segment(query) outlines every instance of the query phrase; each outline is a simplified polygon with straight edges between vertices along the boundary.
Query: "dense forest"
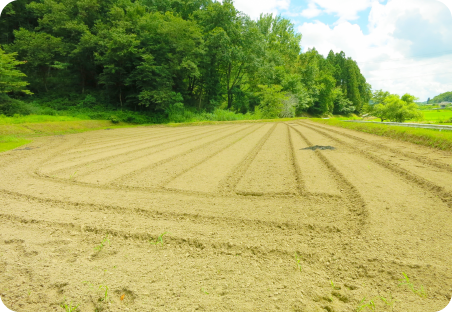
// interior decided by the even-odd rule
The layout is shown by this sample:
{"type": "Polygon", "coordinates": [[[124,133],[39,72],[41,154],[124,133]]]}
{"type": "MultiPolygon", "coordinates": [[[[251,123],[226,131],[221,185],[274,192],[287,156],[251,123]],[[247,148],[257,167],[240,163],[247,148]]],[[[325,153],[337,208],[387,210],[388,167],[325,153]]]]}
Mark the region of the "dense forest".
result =
{"type": "Polygon", "coordinates": [[[34,95],[27,95],[17,89],[7,91],[9,98],[39,101],[61,98],[59,110],[76,102],[79,106],[137,111],[164,117],[175,116],[186,110],[197,112],[211,112],[218,108],[240,113],[259,112],[264,118],[289,117],[306,112],[314,115],[360,113],[371,97],[371,86],[367,83],[356,62],[344,54],[331,52],[325,57],[313,49],[302,54],[300,46],[302,35],[296,32],[292,23],[288,19],[263,13],[256,22],[236,9],[231,0],[220,2],[208,0],[17,0],[6,6],[0,18],[0,56],[18,64],[17,68],[27,76],[16,79],[25,79],[29,84],[21,89],[31,91],[34,95]]]}

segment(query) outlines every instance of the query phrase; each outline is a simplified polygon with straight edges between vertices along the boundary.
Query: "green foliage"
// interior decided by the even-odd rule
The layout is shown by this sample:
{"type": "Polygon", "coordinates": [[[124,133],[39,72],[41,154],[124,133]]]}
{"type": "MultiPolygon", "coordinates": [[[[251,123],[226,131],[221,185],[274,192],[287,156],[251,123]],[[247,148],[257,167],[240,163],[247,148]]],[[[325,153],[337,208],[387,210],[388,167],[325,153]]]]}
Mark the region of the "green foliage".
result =
{"type": "Polygon", "coordinates": [[[450,91],[438,95],[434,97],[435,98],[429,100],[427,104],[431,104],[440,103],[445,101],[446,102],[452,102],[452,92],[450,91]]]}
{"type": "Polygon", "coordinates": [[[404,94],[401,98],[397,95],[389,95],[384,98],[382,104],[378,104],[374,106],[373,111],[373,115],[380,118],[381,121],[388,120],[398,122],[403,122],[409,119],[423,119],[423,114],[418,110],[418,106],[413,102],[417,99],[413,96],[408,94],[404,94]]]}
{"type": "Polygon", "coordinates": [[[57,65],[60,57],[66,54],[66,47],[62,39],[43,32],[38,32],[30,31],[21,27],[20,29],[14,31],[15,40],[14,43],[8,46],[8,50],[11,51],[16,52],[25,64],[24,69],[30,72],[37,72],[41,79],[45,90],[48,90],[47,86],[47,82],[53,65],[57,65]]]}
{"type": "Polygon", "coordinates": [[[262,90],[258,94],[260,98],[259,108],[262,113],[263,118],[277,118],[282,110],[283,102],[288,100],[287,96],[281,92],[283,86],[277,85],[273,85],[269,86],[265,85],[259,85],[258,87],[262,90]]]}
{"type": "Polygon", "coordinates": [[[17,92],[22,92],[26,94],[34,94],[25,88],[29,83],[23,80],[22,78],[27,76],[15,67],[26,62],[16,61],[15,57],[17,53],[6,54],[0,47],[0,94],[4,93],[17,92]]]}
{"type": "Polygon", "coordinates": [[[231,114],[240,113],[256,117],[255,110],[264,118],[287,117],[306,113],[322,114],[360,112],[364,103],[368,102],[369,88],[356,63],[341,52],[325,58],[314,49],[301,54],[300,43],[302,36],[289,19],[264,13],[256,22],[236,9],[232,0],[151,1],[115,0],[108,1],[62,0],[30,1],[18,0],[7,5],[0,24],[4,32],[0,37],[6,51],[16,53],[29,82],[29,87],[36,95],[33,100],[46,108],[48,114],[82,114],[91,118],[109,119],[112,114],[120,121],[140,123],[173,121],[180,122],[196,119],[214,119],[218,109],[229,111],[228,118],[233,118],[231,114]],[[261,86],[268,86],[269,90],[264,90],[261,86]],[[280,86],[278,91],[272,86],[280,86]]]}

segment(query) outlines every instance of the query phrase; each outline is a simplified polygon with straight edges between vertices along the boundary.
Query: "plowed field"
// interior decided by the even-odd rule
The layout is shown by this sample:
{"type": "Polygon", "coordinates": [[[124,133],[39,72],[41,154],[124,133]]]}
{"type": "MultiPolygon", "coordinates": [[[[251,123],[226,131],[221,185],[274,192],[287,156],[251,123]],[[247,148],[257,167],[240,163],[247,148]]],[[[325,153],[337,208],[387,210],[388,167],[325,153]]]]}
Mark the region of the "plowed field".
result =
{"type": "Polygon", "coordinates": [[[71,135],[38,138],[28,146],[0,154],[0,295],[3,302],[14,311],[63,311],[62,304],[79,305],[78,311],[276,311],[353,311],[358,308],[375,305],[377,311],[439,311],[449,303],[452,291],[452,217],[451,213],[452,163],[451,154],[385,138],[307,121],[295,121],[286,123],[252,123],[181,127],[145,127],[97,131],[71,135]],[[401,286],[404,271],[410,280],[401,286]]]}

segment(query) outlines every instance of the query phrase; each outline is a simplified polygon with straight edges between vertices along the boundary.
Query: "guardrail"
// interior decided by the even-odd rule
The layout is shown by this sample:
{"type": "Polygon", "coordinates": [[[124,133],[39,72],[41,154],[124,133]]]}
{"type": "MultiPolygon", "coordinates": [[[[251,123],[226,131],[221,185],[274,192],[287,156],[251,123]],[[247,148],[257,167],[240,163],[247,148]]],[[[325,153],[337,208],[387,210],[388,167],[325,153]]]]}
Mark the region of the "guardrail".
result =
{"type": "Polygon", "coordinates": [[[450,125],[444,125],[426,124],[408,123],[388,122],[380,122],[370,121],[350,120],[343,120],[346,122],[368,123],[385,124],[385,125],[400,126],[408,127],[421,128],[432,129],[436,129],[440,131],[444,130],[447,131],[452,131],[452,126],[450,125]]]}

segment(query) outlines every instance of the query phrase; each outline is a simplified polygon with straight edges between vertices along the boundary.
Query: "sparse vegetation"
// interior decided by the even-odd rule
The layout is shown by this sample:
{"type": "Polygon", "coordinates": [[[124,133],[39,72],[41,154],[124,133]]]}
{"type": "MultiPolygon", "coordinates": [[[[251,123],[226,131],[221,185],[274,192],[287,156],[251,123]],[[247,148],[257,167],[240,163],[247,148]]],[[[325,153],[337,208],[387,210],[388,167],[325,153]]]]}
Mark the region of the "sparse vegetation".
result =
{"type": "Polygon", "coordinates": [[[99,252],[103,249],[106,244],[109,245],[110,245],[109,234],[106,234],[106,235],[103,240],[98,246],[94,247],[95,250],[99,252]]]}
{"type": "Polygon", "coordinates": [[[65,303],[61,303],[60,305],[65,311],[66,312],[73,312],[77,311],[78,308],[80,304],[73,305],[73,303],[71,302],[68,303],[64,302],[65,303]]]}
{"type": "Polygon", "coordinates": [[[359,305],[356,310],[357,311],[362,311],[366,309],[370,310],[375,311],[377,306],[378,306],[378,302],[383,302],[383,304],[389,307],[393,310],[393,305],[394,307],[395,300],[390,297],[390,299],[388,299],[384,297],[379,295],[379,296],[374,297],[371,299],[366,299],[366,297],[363,298],[359,304],[359,305]]]}
{"type": "Polygon", "coordinates": [[[108,292],[109,288],[107,285],[99,285],[99,289],[102,290],[103,290],[103,297],[100,298],[100,301],[107,302],[109,298],[108,296],[108,292]]]}
{"type": "Polygon", "coordinates": [[[157,238],[155,242],[151,241],[150,240],[150,244],[157,245],[157,244],[161,244],[162,247],[163,245],[163,236],[167,234],[172,234],[168,232],[163,232],[165,233],[160,234],[157,238]]]}
{"type": "Polygon", "coordinates": [[[297,267],[301,273],[302,269],[301,260],[297,252],[296,251],[295,255],[294,255],[297,267]]]}
{"type": "Polygon", "coordinates": [[[408,276],[403,271],[402,273],[404,277],[405,278],[398,280],[402,282],[398,285],[401,286],[406,286],[415,294],[423,298],[426,298],[427,296],[426,292],[424,289],[423,285],[419,286],[421,287],[417,289],[410,280],[408,276]]]}

